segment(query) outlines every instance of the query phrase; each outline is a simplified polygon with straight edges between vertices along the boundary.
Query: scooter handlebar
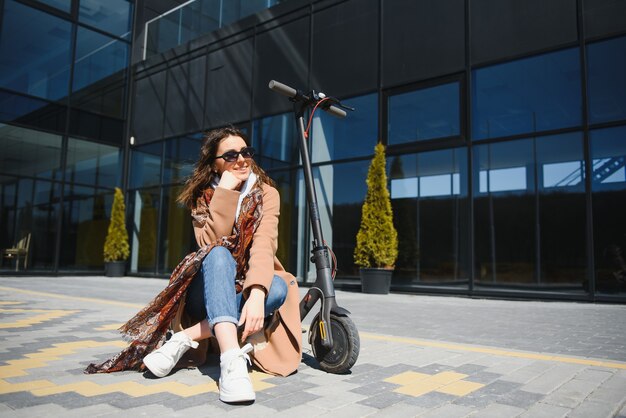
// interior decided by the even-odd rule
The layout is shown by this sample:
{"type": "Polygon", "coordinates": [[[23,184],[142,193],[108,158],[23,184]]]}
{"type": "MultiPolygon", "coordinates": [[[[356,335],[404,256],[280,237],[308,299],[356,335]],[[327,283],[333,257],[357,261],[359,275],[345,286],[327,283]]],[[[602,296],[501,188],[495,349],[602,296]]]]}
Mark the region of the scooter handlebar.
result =
{"type": "Polygon", "coordinates": [[[282,83],[278,82],[272,79],[269,83],[269,88],[274,91],[279,93],[290,98],[295,98],[297,94],[297,90],[282,83]]]}
{"type": "MultiPolygon", "coordinates": [[[[292,99],[295,99],[298,95],[298,91],[295,89],[282,83],[278,82],[272,79],[269,83],[269,88],[272,90],[292,99]]],[[[322,109],[333,115],[342,118],[346,116],[346,112],[342,109],[336,106],[332,105],[328,107],[322,109]]]]}

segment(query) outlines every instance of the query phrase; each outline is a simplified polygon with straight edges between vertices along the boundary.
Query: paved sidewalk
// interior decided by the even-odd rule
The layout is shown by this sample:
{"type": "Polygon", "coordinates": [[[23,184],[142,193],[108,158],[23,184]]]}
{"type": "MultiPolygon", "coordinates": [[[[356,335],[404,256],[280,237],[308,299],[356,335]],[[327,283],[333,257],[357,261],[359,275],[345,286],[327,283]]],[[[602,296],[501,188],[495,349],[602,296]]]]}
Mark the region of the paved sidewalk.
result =
{"type": "Polygon", "coordinates": [[[251,375],[257,392],[257,401],[250,406],[228,405],[219,401],[216,380],[220,372],[215,358],[200,369],[180,370],[158,380],[144,373],[127,372],[104,375],[84,375],[83,368],[91,362],[102,361],[125,346],[115,329],[136,312],[167,283],[163,279],[86,277],[0,277],[0,416],[15,417],[61,416],[65,417],[138,416],[189,417],[217,416],[354,417],[370,416],[391,417],[626,417],[626,306],[557,302],[511,301],[396,294],[381,296],[337,291],[338,304],[350,310],[361,335],[361,354],[350,374],[336,375],[320,372],[303,333],[304,357],[297,373],[284,379],[253,371],[251,375]]]}

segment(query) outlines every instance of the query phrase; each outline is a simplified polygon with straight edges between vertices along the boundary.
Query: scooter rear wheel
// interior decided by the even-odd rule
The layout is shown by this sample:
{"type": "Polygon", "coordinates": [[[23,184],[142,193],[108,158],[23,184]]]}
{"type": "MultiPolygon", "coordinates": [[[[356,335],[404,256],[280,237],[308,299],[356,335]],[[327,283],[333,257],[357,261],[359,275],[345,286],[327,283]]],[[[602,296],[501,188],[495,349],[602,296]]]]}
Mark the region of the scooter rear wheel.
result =
{"type": "Polygon", "coordinates": [[[320,335],[319,320],[319,314],[317,314],[311,324],[309,338],[314,356],[318,360],[321,369],[329,373],[339,374],[346,373],[356,363],[360,349],[360,339],[355,325],[349,317],[345,316],[339,316],[332,313],[330,317],[333,341],[333,346],[329,349],[322,346],[320,335]]]}

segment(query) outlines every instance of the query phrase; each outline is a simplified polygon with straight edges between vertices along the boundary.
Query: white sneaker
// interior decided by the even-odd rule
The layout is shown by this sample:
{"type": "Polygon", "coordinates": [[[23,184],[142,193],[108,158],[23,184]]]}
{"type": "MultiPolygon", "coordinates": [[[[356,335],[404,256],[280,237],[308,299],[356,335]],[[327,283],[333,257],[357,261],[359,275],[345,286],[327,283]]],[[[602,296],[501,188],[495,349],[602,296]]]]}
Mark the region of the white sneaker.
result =
{"type": "Polygon", "coordinates": [[[234,402],[255,401],[255,393],[248,372],[247,363],[250,363],[250,359],[247,353],[253,350],[252,344],[247,344],[238,350],[234,349],[227,352],[220,357],[220,365],[221,371],[219,381],[220,400],[224,402],[234,402]]]}
{"type": "Polygon", "coordinates": [[[198,342],[194,341],[186,334],[182,331],[176,333],[164,344],[158,349],[144,357],[143,362],[150,371],[157,377],[164,377],[171,371],[183,355],[190,348],[198,348],[198,342]]]}

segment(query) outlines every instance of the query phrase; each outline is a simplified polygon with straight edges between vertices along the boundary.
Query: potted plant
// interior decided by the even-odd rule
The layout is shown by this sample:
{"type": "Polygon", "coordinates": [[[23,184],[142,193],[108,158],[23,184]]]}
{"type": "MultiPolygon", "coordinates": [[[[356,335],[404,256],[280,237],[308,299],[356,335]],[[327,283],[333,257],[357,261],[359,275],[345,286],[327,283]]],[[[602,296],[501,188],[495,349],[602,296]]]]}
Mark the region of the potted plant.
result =
{"type": "Polygon", "coordinates": [[[128,235],[125,223],[125,210],[124,197],[120,188],[115,188],[114,198],[111,213],[111,217],[104,246],[105,275],[111,277],[122,277],[125,273],[126,261],[129,255],[129,248],[128,235]]]}
{"type": "Polygon", "coordinates": [[[356,239],[356,245],[354,253],[354,262],[361,267],[360,272],[363,293],[388,294],[394,266],[398,253],[398,243],[397,232],[394,227],[390,196],[387,186],[385,147],[379,142],[375,148],[375,153],[368,170],[367,181],[367,192],[363,206],[360,226],[356,239]]]}

